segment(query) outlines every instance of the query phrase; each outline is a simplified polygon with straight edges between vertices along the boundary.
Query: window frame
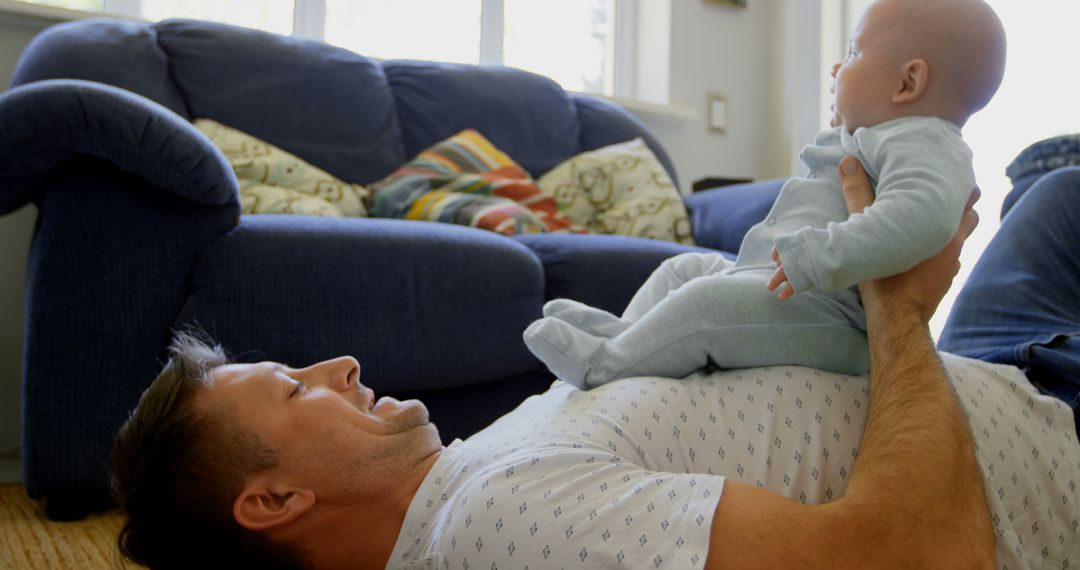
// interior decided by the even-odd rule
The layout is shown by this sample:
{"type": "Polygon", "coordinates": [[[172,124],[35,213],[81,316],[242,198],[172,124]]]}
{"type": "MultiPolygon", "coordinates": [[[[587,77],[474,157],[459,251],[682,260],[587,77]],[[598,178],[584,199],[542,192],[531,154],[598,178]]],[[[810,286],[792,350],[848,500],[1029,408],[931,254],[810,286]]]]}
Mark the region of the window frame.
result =
{"type": "MultiPolygon", "coordinates": [[[[636,59],[635,38],[637,27],[637,0],[613,0],[611,5],[615,12],[613,25],[607,47],[611,54],[605,72],[604,92],[590,94],[608,97],[635,98],[636,59]]],[[[502,65],[503,15],[504,0],[481,0],[480,47],[480,65],[502,65]]],[[[295,12],[293,19],[293,36],[325,41],[326,0],[294,0],[295,12]]],[[[137,0],[105,0],[125,2],[137,0]]]]}
{"type": "MultiPolygon", "coordinates": [[[[602,92],[588,94],[631,100],[636,98],[636,33],[638,22],[638,0],[612,0],[613,14],[613,28],[607,42],[607,48],[612,55],[607,60],[605,72],[605,84],[602,92]]],[[[504,0],[481,0],[481,29],[479,63],[483,65],[503,65],[504,0]]],[[[325,42],[325,28],[326,0],[294,0],[293,28],[291,36],[325,42]]],[[[111,15],[141,20],[140,0],[104,0],[102,13],[97,13],[57,9],[92,16],[111,15]]],[[[27,0],[17,2],[38,7],[57,8],[27,0]]]]}
{"type": "Polygon", "coordinates": [[[324,42],[326,6],[325,0],[294,0],[294,16],[292,36],[316,40],[324,42]]]}

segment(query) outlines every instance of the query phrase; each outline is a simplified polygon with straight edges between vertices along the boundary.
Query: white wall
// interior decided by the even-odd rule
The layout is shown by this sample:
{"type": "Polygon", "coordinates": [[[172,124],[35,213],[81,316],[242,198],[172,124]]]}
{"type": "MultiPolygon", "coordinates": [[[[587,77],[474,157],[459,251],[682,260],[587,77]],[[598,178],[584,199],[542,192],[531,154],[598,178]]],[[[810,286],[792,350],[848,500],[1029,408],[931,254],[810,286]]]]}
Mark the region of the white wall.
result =
{"type": "MultiPolygon", "coordinates": [[[[749,0],[746,10],[708,4],[701,0],[670,0],[669,104],[696,109],[696,117],[687,121],[642,114],[642,118],[671,155],[680,178],[682,192],[688,193],[693,181],[708,176],[763,179],[790,175],[799,171],[797,153],[819,129],[820,86],[821,72],[819,45],[820,0],[749,0]],[[719,93],[728,99],[728,128],[725,134],[710,132],[707,127],[706,97],[709,92],[719,93]]],[[[647,98],[658,99],[654,92],[647,98]]]]}
{"type": "MultiPolygon", "coordinates": [[[[9,456],[16,452],[19,444],[19,410],[21,375],[21,357],[24,334],[24,289],[27,255],[37,209],[29,205],[13,213],[0,217],[0,456],[9,456]]],[[[0,83],[6,88],[19,55],[35,34],[54,22],[36,17],[0,14],[0,83]]]]}
{"type": "Polygon", "coordinates": [[[822,126],[820,122],[822,105],[821,84],[825,77],[821,60],[821,0],[774,0],[769,4],[774,8],[770,18],[773,47],[769,76],[771,80],[767,92],[769,107],[776,115],[766,151],[771,169],[778,176],[805,174],[806,170],[797,158],[802,148],[812,141],[822,126]]]}
{"type": "Polygon", "coordinates": [[[672,13],[671,0],[645,0],[636,2],[635,30],[631,47],[635,52],[632,57],[635,64],[633,94],[636,99],[663,104],[669,103],[670,96],[671,32],[671,17],[672,13]]]}
{"type": "Polygon", "coordinates": [[[667,102],[672,105],[692,108],[697,112],[695,118],[683,120],[643,115],[642,119],[658,138],[673,159],[683,193],[688,193],[694,180],[709,176],[736,178],[762,178],[772,174],[765,155],[767,125],[772,122],[767,103],[769,58],[772,47],[768,31],[772,0],[750,0],[748,8],[743,10],[707,4],[701,0],[672,0],[669,5],[670,37],[668,91],[667,102]],[[726,96],[728,111],[728,128],[725,134],[710,132],[707,125],[707,95],[710,91],[726,96]]]}

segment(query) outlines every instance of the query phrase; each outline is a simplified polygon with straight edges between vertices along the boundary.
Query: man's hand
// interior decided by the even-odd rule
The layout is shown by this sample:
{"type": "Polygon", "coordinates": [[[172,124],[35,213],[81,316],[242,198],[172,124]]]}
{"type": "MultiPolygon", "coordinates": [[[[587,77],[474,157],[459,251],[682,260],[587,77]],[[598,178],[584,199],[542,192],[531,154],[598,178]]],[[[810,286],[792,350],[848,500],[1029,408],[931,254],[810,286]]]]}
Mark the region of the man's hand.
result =
{"type": "MultiPolygon", "coordinates": [[[[928,322],[960,269],[959,254],[964,243],[974,230],[978,222],[978,216],[973,207],[982,194],[977,186],[972,191],[957,230],[952,239],[939,253],[901,274],[860,284],[859,289],[868,310],[887,300],[891,305],[901,309],[915,311],[923,323],[928,322]]],[[[844,199],[850,214],[860,213],[873,202],[873,190],[858,161],[850,156],[840,163],[840,175],[844,199]]]]}
{"type": "Polygon", "coordinates": [[[772,258],[777,269],[771,277],[767,284],[767,289],[772,292],[779,287],[783,286],[779,294],[779,300],[785,300],[793,296],[795,292],[789,281],[785,271],[777,248],[774,246],[771,253],[772,258]]]}

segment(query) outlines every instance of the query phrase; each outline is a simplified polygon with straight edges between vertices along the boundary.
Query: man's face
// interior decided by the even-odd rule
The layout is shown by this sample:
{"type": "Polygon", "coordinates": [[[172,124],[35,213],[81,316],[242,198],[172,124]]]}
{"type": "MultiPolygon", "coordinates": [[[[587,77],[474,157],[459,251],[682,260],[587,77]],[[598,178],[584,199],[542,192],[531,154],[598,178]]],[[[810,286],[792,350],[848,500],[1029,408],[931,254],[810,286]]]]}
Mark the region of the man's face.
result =
{"type": "Polygon", "coordinates": [[[428,409],[418,400],[399,401],[389,397],[377,399],[373,391],[359,383],[360,365],[353,357],[340,357],[297,370],[272,362],[227,365],[213,369],[207,384],[199,390],[195,402],[196,408],[206,413],[225,419],[237,428],[257,436],[277,453],[277,475],[289,483],[315,490],[322,504],[356,500],[359,494],[378,491],[400,481],[399,474],[442,448],[437,431],[428,420],[428,409]]]}
{"type": "Polygon", "coordinates": [[[894,110],[891,100],[892,93],[900,77],[898,73],[900,68],[895,48],[891,43],[889,24],[895,3],[887,0],[873,3],[862,15],[852,36],[846,58],[833,66],[831,75],[834,79],[831,90],[834,95],[832,126],[844,125],[852,133],[856,128],[873,126],[890,119],[894,110]]]}

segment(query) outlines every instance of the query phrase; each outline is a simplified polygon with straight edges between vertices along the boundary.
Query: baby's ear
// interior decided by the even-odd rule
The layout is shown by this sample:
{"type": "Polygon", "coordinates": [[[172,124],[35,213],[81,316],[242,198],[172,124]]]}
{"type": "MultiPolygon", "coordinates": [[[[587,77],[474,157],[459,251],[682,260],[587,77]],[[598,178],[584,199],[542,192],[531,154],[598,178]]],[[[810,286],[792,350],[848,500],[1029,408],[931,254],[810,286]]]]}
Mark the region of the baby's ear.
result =
{"type": "Polygon", "coordinates": [[[892,103],[904,103],[916,101],[924,92],[928,83],[929,68],[927,63],[922,57],[910,60],[904,64],[900,78],[892,97],[892,103]]]}

